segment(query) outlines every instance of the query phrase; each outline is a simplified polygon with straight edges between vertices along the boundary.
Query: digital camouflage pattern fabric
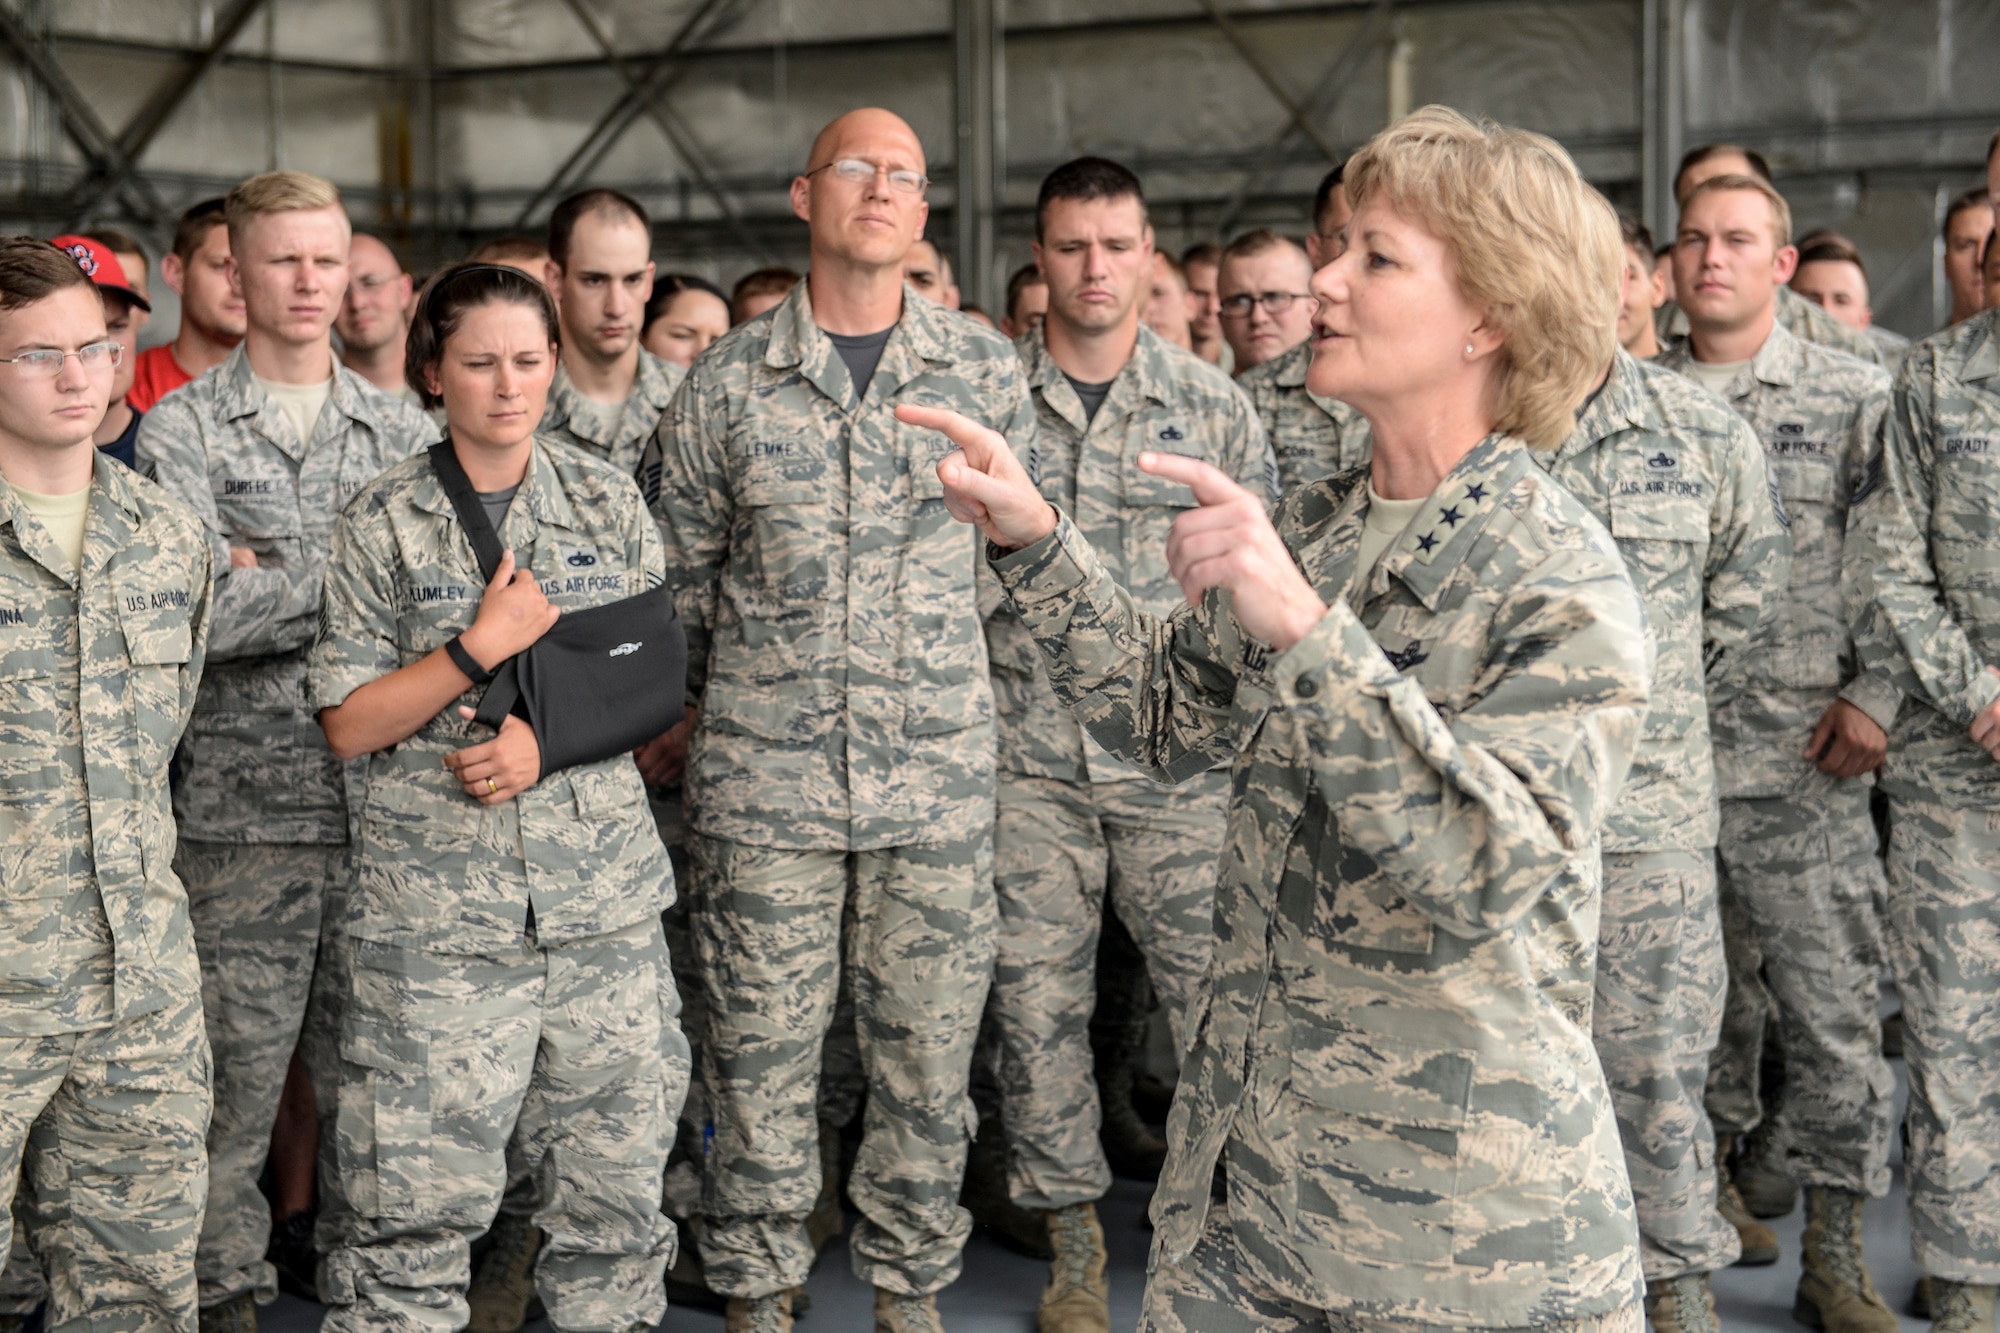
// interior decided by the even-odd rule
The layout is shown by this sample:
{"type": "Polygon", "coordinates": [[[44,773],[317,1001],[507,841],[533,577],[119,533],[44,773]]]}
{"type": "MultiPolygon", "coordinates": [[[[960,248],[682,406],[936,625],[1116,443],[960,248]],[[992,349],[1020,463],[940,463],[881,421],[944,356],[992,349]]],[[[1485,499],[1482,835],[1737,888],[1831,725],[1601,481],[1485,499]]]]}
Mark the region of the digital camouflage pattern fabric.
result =
{"type": "MultiPolygon", "coordinates": [[[[1887,730],[1897,715],[1902,693],[1886,673],[1857,662],[1841,602],[1841,573],[1849,510],[1887,406],[1887,375],[1877,367],[1795,337],[1780,323],[1723,395],[1761,442],[1793,545],[1789,582],[1749,648],[1711,675],[1712,727],[1723,808],[1718,860],[1756,940],[1735,945],[1739,958],[1762,958],[1790,1080],[1777,1141],[1786,1145],[1813,1126],[1842,1121],[1847,1129],[1807,1149],[1802,1170],[1838,1178],[1813,1181],[1871,1193],[1887,1184],[1876,1164],[1886,1152],[1887,1125],[1878,1107],[1886,1074],[1879,1048],[1873,906],[1882,875],[1866,810],[1868,778],[1836,779],[1802,756],[1821,715],[1839,698],[1854,704],[1887,730]],[[1808,903],[1831,914],[1815,931],[1835,948],[1813,947],[1791,923],[1808,903]],[[1850,820],[1834,832],[1829,820],[1850,820]]],[[[1757,1059],[1748,1051],[1719,1056],[1714,1101],[1734,1114],[1762,1113],[1755,1084],[1729,1085],[1755,1071],[1757,1059]]],[[[1660,365],[1679,371],[1691,362],[1691,348],[1684,344],[1661,355],[1660,365]]]]}
{"type": "Polygon", "coordinates": [[[676,1229],[660,1210],[661,1182],[686,1071],[666,1058],[679,1007],[657,916],[605,934],[544,944],[527,934],[500,953],[484,956],[355,941],[342,1045],[343,1070],[332,1151],[349,1205],[338,1247],[325,1257],[321,1281],[329,1333],[396,1328],[446,1333],[467,1326],[468,1244],[491,1225],[507,1182],[507,1143],[517,1133],[536,1186],[535,1223],[548,1237],[536,1263],[536,1283],[554,1328],[607,1331],[654,1328],[665,1311],[664,1272],[674,1253],[676,1229]]]}
{"type": "Polygon", "coordinates": [[[1714,1134],[1702,1104],[1709,1059],[1718,1039],[1726,979],[1713,858],[1719,818],[1704,679],[1748,645],[1766,605],[1784,595],[1790,545],[1776,515],[1761,446],[1742,419],[1691,381],[1619,351],[1604,385],[1588,400],[1568,441],[1540,460],[1612,535],[1643,602],[1656,654],[1651,696],[1637,756],[1605,828],[1603,897],[1593,1034],[1612,1094],[1640,1225],[1642,1265],[1649,1281],[1725,1266],[1737,1257],[1737,1236],[1715,1209],[1714,1134]]]}
{"type": "Polygon", "coordinates": [[[1184,1263],[1200,1241],[1217,1165],[1223,1165],[1231,1233],[1247,1273],[1285,1299],[1347,1316],[1465,1327],[1516,1326],[1612,1314],[1640,1297],[1637,1234],[1608,1096],[1587,1035],[1598,926],[1599,835],[1637,746],[1650,671],[1641,606],[1608,535],[1509,438],[1495,435],[1473,448],[1365,578],[1354,570],[1368,494],[1361,470],[1299,489],[1278,507],[1278,531],[1331,609],[1312,633],[1282,654],[1243,634],[1219,592],[1167,619],[1144,616],[1116,586],[1073,525],[992,565],[1049,660],[1052,681],[1101,745],[1166,781],[1232,761],[1232,806],[1217,891],[1216,954],[1196,1010],[1168,1135],[1172,1147],[1154,1204],[1156,1271],[1184,1263]]]}
{"type": "Polygon", "coordinates": [[[102,455],[95,460],[80,570],[2,481],[0,491],[0,743],[11,778],[0,786],[0,845],[9,868],[0,885],[0,1252],[11,1252],[15,1201],[49,1277],[47,1327],[65,1332],[106,1327],[194,1333],[197,1305],[194,1259],[206,1188],[211,1066],[201,1020],[198,971],[184,891],[171,869],[175,836],[166,774],[196,699],[209,636],[212,578],[208,540],[192,514],[151,483],[102,455]]]}
{"type": "Polygon", "coordinates": [[[1311,351],[1309,341],[1245,373],[1237,382],[1250,401],[1269,438],[1275,456],[1281,488],[1288,492],[1303,484],[1331,476],[1368,462],[1371,436],[1367,421],[1345,403],[1312,394],[1305,386],[1311,351]]]}
{"type": "MultiPolygon", "coordinates": [[[[1319,1310],[1279,1296],[1246,1271],[1234,1243],[1227,1205],[1219,1201],[1213,1204],[1194,1252],[1177,1265],[1153,1265],[1139,1324],[1139,1333],[1409,1333],[1413,1326],[1403,1321],[1319,1310]]],[[[1639,1303],[1635,1302],[1607,1315],[1536,1323],[1534,1333],[1643,1333],[1645,1323],[1639,1303]]]]}
{"type": "MultiPolygon", "coordinates": [[[[1721,397],[1748,423],[1762,445],[1791,540],[1792,558],[1787,592],[1750,647],[1712,681],[1710,720],[1719,788],[1722,797],[1805,796],[1830,791],[1841,783],[1801,757],[1822,714],[1838,698],[1846,699],[1886,729],[1893,724],[1902,693],[1884,672],[1857,665],[1841,601],[1841,561],[1850,498],[1863,478],[1873,440],[1887,408],[1888,378],[1879,368],[1798,339],[1779,325],[1721,397]]],[[[1686,344],[1664,352],[1655,364],[1679,372],[1693,360],[1686,344]]]]}
{"type": "Polygon", "coordinates": [[[189,778],[175,796],[181,836],[210,842],[343,843],[349,835],[342,773],[306,703],[306,656],[319,625],[322,581],[334,519],[344,504],[380,472],[438,438],[438,430],[419,410],[335,364],[333,389],[310,442],[300,443],[282,409],[257,386],[241,345],[221,364],[170,396],[145,415],[136,447],[141,468],[194,510],[208,532],[216,573],[214,630],[210,665],[186,742],[189,778]],[[256,568],[231,568],[231,546],[247,547],[259,557],[256,568]]]}
{"type": "Polygon", "coordinates": [[[1714,847],[1718,821],[1715,771],[1709,734],[1706,676],[1738,663],[1767,607],[1786,595],[1791,543],[1773,505],[1770,473],[1757,438],[1742,419],[1689,379],[1620,351],[1608,380],[1582,410],[1575,432],[1552,454],[1536,458],[1611,534],[1642,599],[1658,656],[1640,749],[1604,833],[1607,852],[1639,852],[1714,847]]]}
{"type": "MultiPolygon", "coordinates": [[[[486,808],[467,796],[442,761],[446,754],[491,737],[487,728],[463,719],[448,706],[405,741],[370,757],[347,927],[348,938],[438,952],[505,956],[522,935],[532,903],[535,933],[543,946],[594,938],[658,916],[674,897],[672,873],[635,766],[622,756],[551,773],[513,802],[486,808]]],[[[419,454],[379,477],[341,516],[328,569],[325,623],[311,657],[308,700],[313,711],[340,704],[357,688],[425,657],[472,624],[487,579],[426,456],[419,454]]],[[[636,595],[661,579],[660,540],[628,478],[576,449],[537,439],[529,469],[497,534],[560,610],[580,610],[636,595]]],[[[481,691],[475,686],[459,702],[474,707],[481,691]]]]}
{"type": "Polygon", "coordinates": [[[1720,1034],[1727,977],[1713,852],[1702,851],[1604,852],[1603,898],[1592,1014],[1593,1037],[1612,1099],[1639,1224],[1641,1265],[1649,1282],[1727,1267],[1741,1255],[1739,1235],[1717,1210],[1715,1132],[1703,1104],[1710,1059],[1720,1034]]]}
{"type": "Polygon", "coordinates": [[[1845,573],[1856,642],[1865,663],[1887,672],[1911,698],[1892,734],[1884,781],[1891,798],[1889,950],[1906,1008],[1906,1053],[1911,1081],[1909,1176],[1914,1251],[1927,1274],[1985,1286],[2000,1282],[2000,1051],[1991,1024],[2000,964],[1990,928],[2000,892],[2000,766],[1967,734],[1971,720],[2000,697],[2000,602],[1992,572],[1993,531],[2000,495],[2000,313],[1989,310],[1912,347],[1897,380],[1879,451],[1858,483],[1845,573]]]}
{"type": "Polygon", "coordinates": [[[974,534],[945,513],[936,463],[953,447],[945,437],[896,422],[893,409],[904,403],[956,409],[1028,446],[1035,420],[1015,349],[995,332],[932,304],[905,286],[903,312],[864,397],[855,403],[846,367],[812,318],[808,283],[800,283],[776,309],[732,331],[705,352],[671,406],[640,473],[665,539],[668,573],[688,636],[690,698],[702,707],[689,760],[687,795],[693,828],[712,837],[773,848],[858,850],[961,840],[990,829],[993,797],[992,706],[975,587],[974,534]]]}
{"type": "MultiPolygon", "coordinates": [[[[1209,955],[1215,865],[1224,831],[1226,775],[1207,774],[1178,789],[1162,787],[1102,751],[1055,694],[1033,639],[1010,608],[1000,605],[987,621],[1002,776],[994,844],[1001,931],[992,1005],[1000,1039],[1001,1087],[1014,1195],[1024,1206],[1046,1210],[1099,1199],[1112,1179],[1096,1130],[1101,1117],[1088,1034],[1099,931],[1107,892],[1142,949],[1176,1039],[1209,955]]],[[[1036,436],[1025,464],[1046,498],[1068,514],[1106,562],[1111,577],[1149,614],[1169,616],[1182,600],[1164,555],[1173,521],[1193,503],[1190,491],[1139,470],[1138,455],[1148,449],[1202,458],[1253,490],[1275,500],[1276,470],[1263,431],[1243,394],[1222,372],[1144,329],[1093,419],[1051,355],[1041,325],[1019,343],[1037,418],[1036,436]]]]}
{"type": "MultiPolygon", "coordinates": [[[[1166,546],[1174,519],[1195,503],[1186,487],[1140,471],[1137,459],[1146,450],[1200,458],[1269,500],[1278,496],[1271,449],[1246,397],[1221,372],[1141,327],[1132,358],[1115,379],[1094,421],[1087,418],[1081,400],[1048,351],[1040,325],[1019,345],[1037,426],[1021,460],[1045,498],[1071,518],[1116,581],[1145,613],[1165,617],[1181,604],[1181,594],[1167,567],[1166,546]]],[[[1004,604],[990,614],[986,630],[998,722],[998,765],[1002,771],[1074,782],[1125,782],[1142,776],[1088,739],[1073,713],[1055,695],[1033,638],[1004,604]]]]}
{"type": "Polygon", "coordinates": [[[206,538],[184,506],[100,456],[95,465],[80,575],[9,487],[0,482],[0,748],[10,776],[0,787],[0,841],[8,866],[0,901],[0,1030],[17,1037],[88,1031],[169,1007],[199,990],[185,892],[172,870],[175,836],[166,771],[195,704],[211,625],[210,560],[206,538]]]}
{"type": "MultiPolygon", "coordinates": [[[[385,1318],[448,1330],[465,1323],[466,1240],[490,1225],[507,1184],[510,1133],[537,1202],[534,1219],[550,1237],[536,1272],[552,1316],[563,1327],[623,1329],[658,1321],[674,1230],[659,1210],[662,1174],[687,1080],[688,1055],[658,916],[674,901],[674,879],[636,768],[624,755],[558,771],[506,804],[483,807],[462,792],[442,757],[490,735],[457,713],[480,693],[472,688],[402,743],[370,756],[346,929],[352,978],[341,1029],[336,1161],[349,1208],[326,1276],[333,1328],[378,1327],[385,1318]]],[[[328,566],[325,623],[311,657],[310,700],[315,710],[343,703],[355,689],[425,657],[472,623],[487,580],[427,457],[418,455],[374,480],[340,517],[328,566]]],[[[571,611],[608,604],[658,585],[663,573],[658,534],[631,480],[604,460],[540,438],[497,535],[558,608],[571,611]]]]}
{"type": "Polygon", "coordinates": [[[970,1132],[977,1120],[968,1091],[973,1048],[992,973],[996,924],[988,833],[957,841],[857,852],[771,848],[696,835],[692,840],[695,945],[710,1005],[703,1083],[713,1109],[705,1163],[700,1246],[708,1284],[727,1296],[752,1297],[802,1285],[815,1258],[804,1223],[822,1183],[815,1086],[842,976],[851,988],[861,1076],[868,1090],[861,1142],[846,1189],[860,1215],[848,1239],[854,1272],[866,1283],[905,1294],[933,1293],[957,1279],[972,1217],[958,1202],[970,1132]]]}
{"type": "Polygon", "coordinates": [[[625,475],[634,475],[671,398],[686,376],[685,369],[639,348],[639,369],[631,392],[614,419],[610,406],[587,401],[562,367],[558,368],[537,435],[577,447],[604,459],[625,475]]]}

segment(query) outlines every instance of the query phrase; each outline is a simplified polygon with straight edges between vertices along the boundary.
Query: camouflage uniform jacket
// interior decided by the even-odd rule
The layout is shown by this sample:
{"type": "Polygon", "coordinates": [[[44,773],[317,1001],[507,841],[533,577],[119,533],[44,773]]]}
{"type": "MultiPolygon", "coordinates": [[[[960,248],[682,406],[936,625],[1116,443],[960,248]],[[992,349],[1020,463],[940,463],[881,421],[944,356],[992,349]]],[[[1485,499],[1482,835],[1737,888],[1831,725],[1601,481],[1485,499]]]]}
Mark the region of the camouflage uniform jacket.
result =
{"type": "MultiPolygon", "coordinates": [[[[1901,693],[1884,672],[1857,669],[1841,599],[1841,565],[1849,496],[1860,478],[1887,406],[1888,377],[1880,368],[1794,337],[1779,324],[1722,396],[1744,418],[1762,443],[1793,552],[1788,592],[1768,614],[1751,647],[1711,682],[1710,720],[1721,797],[1784,796],[1831,790],[1841,782],[1801,757],[1820,718],[1837,698],[1846,699],[1886,729],[1893,724],[1901,693]]],[[[1656,365],[1682,372],[1692,363],[1691,346],[1685,343],[1662,354],[1656,365]]]]}
{"type": "MultiPolygon", "coordinates": [[[[1222,372],[1145,329],[1093,421],[1047,347],[1040,325],[1019,346],[1037,413],[1037,432],[1025,464],[1046,498],[1070,516],[1117,582],[1146,614],[1169,617],[1183,599],[1166,565],[1166,544],[1173,521],[1195,502],[1187,487],[1139,471],[1137,455],[1149,449],[1201,458],[1259,494],[1274,499],[1274,467],[1264,433],[1243,395],[1222,372]]],[[[1008,772],[1075,782],[1129,780],[1139,775],[1087,739],[1071,711],[1055,697],[1034,640],[1011,609],[1002,605],[986,623],[997,716],[999,768],[1008,772]]]]}
{"type": "Polygon", "coordinates": [[[606,459],[628,476],[635,475],[641,458],[676,390],[687,376],[684,368],[658,357],[640,347],[638,373],[615,430],[606,436],[595,414],[578,410],[583,395],[575,388],[565,368],[559,366],[537,434],[578,447],[606,459]]]}
{"type": "Polygon", "coordinates": [[[1325,478],[1368,462],[1370,435],[1368,422],[1346,403],[1312,394],[1305,386],[1311,351],[1309,341],[1247,372],[1236,381],[1249,398],[1270,439],[1282,489],[1287,492],[1309,481],[1325,478]]]}
{"type": "Polygon", "coordinates": [[[197,519],[161,489],[100,454],[95,461],[80,579],[52,538],[0,481],[0,735],[6,736],[7,781],[0,784],[0,1034],[22,1036],[83,1031],[159,1010],[200,991],[185,893],[172,868],[176,840],[166,773],[189,717],[201,675],[213,599],[209,544],[197,519]]]}
{"type": "MultiPolygon", "coordinates": [[[[601,935],[654,916],[672,903],[672,875],[635,766],[625,755],[550,774],[511,802],[488,808],[466,795],[442,761],[444,755],[491,738],[490,730],[459,718],[458,704],[475,705],[482,690],[474,686],[403,742],[370,756],[348,930],[354,938],[443,953],[503,955],[518,945],[531,904],[538,942],[552,946],[601,935]]],[[[311,656],[310,695],[314,710],[337,705],[364,684],[419,661],[471,625],[485,588],[476,557],[426,456],[405,460],[366,487],[340,516],[327,573],[325,623],[311,656]]],[[[573,612],[636,595],[663,578],[659,536],[629,476],[591,454],[538,438],[529,470],[500,527],[500,540],[538,580],[553,605],[573,612]]]]}
{"type": "MultiPolygon", "coordinates": [[[[1866,333],[1853,329],[1788,287],[1781,286],[1776,289],[1777,323],[1798,339],[1847,354],[1875,365],[1885,365],[1884,347],[1866,333]]],[[[1657,336],[1665,349],[1675,349],[1685,344],[1690,328],[1687,314],[1676,302],[1669,301],[1655,313],[1657,336]]]]}
{"type": "Polygon", "coordinates": [[[1860,480],[1844,567],[1856,647],[1868,668],[1885,671],[1916,703],[1903,711],[1893,732],[1884,780],[1893,792],[1988,810],[2000,807],[2000,766],[1967,733],[1973,718],[2000,697],[2000,681],[1986,668],[2000,662],[2000,562],[1995,559],[1996,528],[2000,528],[2000,312],[1988,310],[1914,345],[1897,380],[1881,440],[1881,451],[1860,480]]]}
{"type": "Polygon", "coordinates": [[[1238,1252],[1262,1281],[1311,1308],[1455,1327],[1525,1326],[1612,1312],[1639,1299],[1637,1228],[1614,1120],[1588,1032],[1599,913],[1599,835],[1638,743],[1650,672],[1642,608],[1609,535],[1508,436],[1475,446],[1362,583],[1353,572],[1368,501],[1363,470],[1299,488],[1278,506],[1277,530],[1331,610],[1303,640],[1279,654],[1243,632],[1219,592],[1165,620],[1138,612],[1067,518],[1051,538],[995,560],[994,569],[1049,659],[1054,685],[1106,748],[1168,781],[1233,759],[1233,794],[1216,898],[1215,957],[1187,1022],[1191,1038],[1168,1128],[1169,1156],[1155,1197],[1156,1262],[1181,1263],[1199,1238],[1220,1159],[1238,1252]]]}
{"type": "Polygon", "coordinates": [[[1776,607],[1787,587],[1791,545],[1775,514],[1763,450],[1745,422],[1712,395],[1679,374],[1637,361],[1620,349],[1609,379],[1580,415],[1575,433],[1552,455],[1535,456],[1611,532],[1644,604],[1657,655],[1650,702],[1638,752],[1617,806],[1606,823],[1604,850],[1619,853],[1713,848],[1720,830],[1704,677],[1730,661],[1749,643],[1767,604],[1776,607]]]}
{"type": "Polygon", "coordinates": [[[175,794],[175,811],[182,837],[224,843],[344,843],[349,832],[342,767],[331,753],[305,699],[306,656],[318,627],[326,554],[336,514],[369,480],[440,435],[422,412],[336,364],[333,388],[309,446],[302,448],[284,411],[257,386],[241,345],[227,359],[156,405],[143,419],[136,446],[141,468],[194,510],[210,534],[216,582],[210,659],[186,741],[188,778],[175,794]],[[259,558],[256,568],[231,568],[231,546],[249,547],[259,558]]]}
{"type": "Polygon", "coordinates": [[[712,837],[778,848],[861,850],[959,840],[991,826],[994,789],[992,702],[977,594],[975,534],[946,513],[935,463],[953,447],[944,436],[896,422],[893,409],[905,403],[954,408],[1029,447],[1036,419],[1015,349],[998,334],[904,289],[903,310],[863,399],[855,403],[846,366],[812,317],[808,283],[800,283],[780,306],[732,331],[706,351],[673,401],[641,473],[665,539],[668,573],[688,635],[690,696],[702,709],[690,753],[687,787],[694,828],[712,837]]]}

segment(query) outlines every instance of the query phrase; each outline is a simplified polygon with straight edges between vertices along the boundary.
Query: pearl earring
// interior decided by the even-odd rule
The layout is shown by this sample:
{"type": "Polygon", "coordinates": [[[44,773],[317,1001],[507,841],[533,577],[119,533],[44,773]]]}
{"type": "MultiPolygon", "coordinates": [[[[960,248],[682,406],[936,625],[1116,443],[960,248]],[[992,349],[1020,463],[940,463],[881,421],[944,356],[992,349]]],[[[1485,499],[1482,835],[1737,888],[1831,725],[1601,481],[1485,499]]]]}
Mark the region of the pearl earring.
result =
{"type": "Polygon", "coordinates": [[[1469,358],[1475,354],[1475,347],[1473,343],[1468,343],[1464,351],[1469,358]]]}

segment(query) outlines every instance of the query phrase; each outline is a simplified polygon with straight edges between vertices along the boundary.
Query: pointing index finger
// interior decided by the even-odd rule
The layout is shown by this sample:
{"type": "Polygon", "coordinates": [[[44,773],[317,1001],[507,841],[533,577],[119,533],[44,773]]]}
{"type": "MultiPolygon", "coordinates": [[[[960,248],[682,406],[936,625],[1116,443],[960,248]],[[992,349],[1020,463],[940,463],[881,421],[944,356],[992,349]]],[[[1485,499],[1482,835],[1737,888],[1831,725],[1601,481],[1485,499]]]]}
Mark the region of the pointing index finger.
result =
{"type": "Polygon", "coordinates": [[[1141,471],[1189,486],[1197,500],[1203,506],[1230,503],[1247,493],[1219,469],[1202,460],[1182,455],[1147,451],[1140,454],[1138,461],[1141,471]]]}

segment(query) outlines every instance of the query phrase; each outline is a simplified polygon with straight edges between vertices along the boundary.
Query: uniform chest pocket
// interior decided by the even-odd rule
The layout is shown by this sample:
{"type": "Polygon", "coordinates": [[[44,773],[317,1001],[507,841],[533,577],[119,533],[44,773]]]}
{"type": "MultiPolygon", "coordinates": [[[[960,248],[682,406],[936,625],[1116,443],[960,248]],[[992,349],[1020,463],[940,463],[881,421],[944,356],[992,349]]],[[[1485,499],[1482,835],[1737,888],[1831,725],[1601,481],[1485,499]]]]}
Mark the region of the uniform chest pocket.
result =
{"type": "Polygon", "coordinates": [[[1365,1259],[1432,1265],[1450,1264],[1454,1248],[1454,1211],[1460,1176],[1460,1140],[1468,1115],[1476,1061],[1474,1052],[1431,1048],[1365,1033],[1333,1032],[1293,1051],[1290,1086],[1298,1163],[1298,1203],[1302,1221],[1333,1251],[1365,1259]]]}
{"type": "Polygon", "coordinates": [[[163,587],[126,587],[117,593],[120,624],[130,665],[130,699],[139,728],[146,741],[144,752],[134,755],[144,769],[166,763],[178,738],[183,705],[181,676],[192,652],[191,595],[189,588],[163,587]]]}
{"type": "Polygon", "coordinates": [[[828,492],[821,476],[801,477],[788,468],[760,467],[749,470],[738,482],[739,528],[732,555],[737,577],[729,591],[739,602],[747,623],[788,611],[794,616],[824,601],[828,579],[828,492]]]}
{"type": "MultiPolygon", "coordinates": [[[[1629,573],[1649,608],[1661,608],[1675,591],[1700,606],[1701,578],[1710,536],[1708,508],[1700,496],[1614,491],[1609,505],[1610,529],[1629,573]]],[[[1679,484],[1703,486],[1699,482],[1679,484]]]]}
{"type": "Polygon", "coordinates": [[[1814,454],[1769,457],[1767,461],[1775,488],[1787,502],[1805,505],[1830,505],[1836,497],[1836,482],[1834,462],[1831,457],[1814,454]]]}

